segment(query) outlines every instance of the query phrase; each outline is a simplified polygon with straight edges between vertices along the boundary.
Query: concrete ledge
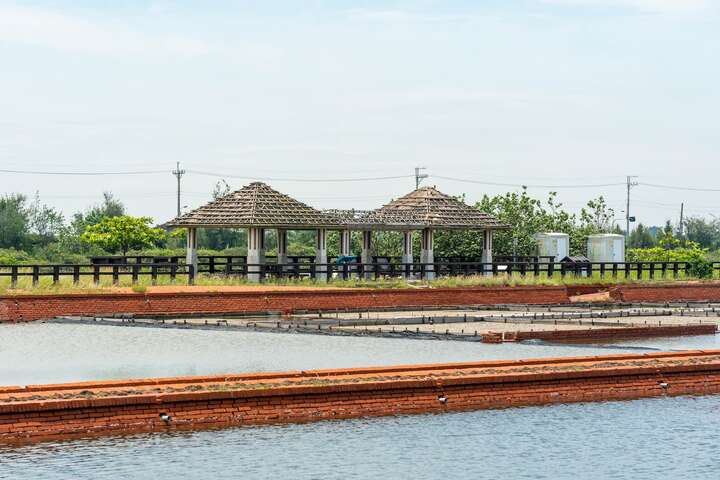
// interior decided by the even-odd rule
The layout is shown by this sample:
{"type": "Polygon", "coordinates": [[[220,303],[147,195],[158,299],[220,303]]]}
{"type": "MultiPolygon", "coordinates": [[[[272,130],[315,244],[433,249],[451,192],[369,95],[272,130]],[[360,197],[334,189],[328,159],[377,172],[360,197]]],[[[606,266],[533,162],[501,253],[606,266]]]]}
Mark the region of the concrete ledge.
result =
{"type": "Polygon", "coordinates": [[[0,388],[0,442],[7,443],[90,435],[174,429],[300,422],[329,419],[470,410],[584,401],[618,400],[673,395],[720,394],[720,350],[663,353],[443,364],[218,376],[131,380],[0,388]]]}

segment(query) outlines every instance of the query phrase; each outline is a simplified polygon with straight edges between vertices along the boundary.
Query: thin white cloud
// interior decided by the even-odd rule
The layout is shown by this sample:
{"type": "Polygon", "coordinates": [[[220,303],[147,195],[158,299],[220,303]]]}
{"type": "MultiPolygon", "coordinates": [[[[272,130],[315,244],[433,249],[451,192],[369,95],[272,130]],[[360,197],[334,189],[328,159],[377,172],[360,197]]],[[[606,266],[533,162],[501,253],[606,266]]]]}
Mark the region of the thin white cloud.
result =
{"type": "Polygon", "coordinates": [[[358,8],[347,11],[348,17],[352,20],[373,23],[390,23],[394,24],[403,23],[451,23],[469,21],[476,17],[476,15],[462,14],[436,13],[428,13],[416,11],[396,9],[379,9],[358,8]]]}
{"type": "Polygon", "coordinates": [[[69,15],[46,9],[22,7],[8,7],[0,6],[0,43],[26,44],[60,50],[89,53],[106,54],[134,54],[151,53],[193,55],[206,53],[209,49],[209,44],[198,40],[180,36],[152,34],[137,30],[109,21],[69,15]]]}
{"type": "Polygon", "coordinates": [[[374,110],[381,109],[409,108],[458,104],[499,103],[508,106],[521,106],[533,103],[553,101],[564,101],[576,103],[581,103],[584,99],[583,97],[569,94],[561,96],[530,90],[504,90],[461,88],[412,88],[403,90],[359,92],[344,97],[344,104],[353,108],[374,110]]]}
{"type": "Polygon", "coordinates": [[[217,153],[228,156],[250,156],[263,153],[309,153],[326,154],[350,156],[357,157],[367,155],[363,153],[340,148],[335,146],[325,145],[291,144],[293,145],[263,145],[249,146],[242,148],[221,148],[217,149],[217,153]]]}
{"type": "Polygon", "coordinates": [[[629,9],[653,13],[695,13],[707,11],[713,6],[711,0],[541,0],[542,3],[560,5],[583,7],[613,7],[629,9]]]}

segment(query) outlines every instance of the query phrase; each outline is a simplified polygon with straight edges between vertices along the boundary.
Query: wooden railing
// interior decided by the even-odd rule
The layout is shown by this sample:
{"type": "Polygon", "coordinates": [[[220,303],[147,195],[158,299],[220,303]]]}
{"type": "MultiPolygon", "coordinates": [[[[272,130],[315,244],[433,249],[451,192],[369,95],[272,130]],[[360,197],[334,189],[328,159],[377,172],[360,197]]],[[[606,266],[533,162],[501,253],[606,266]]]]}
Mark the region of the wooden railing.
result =
{"type": "MultiPolygon", "coordinates": [[[[129,256],[101,256],[91,257],[91,265],[115,265],[138,264],[146,265],[153,264],[185,264],[185,256],[166,256],[133,255],[129,256]]],[[[221,273],[227,269],[227,264],[247,264],[247,257],[243,255],[199,255],[198,259],[201,273],[221,273]]],[[[494,263],[529,263],[550,262],[555,257],[541,256],[495,256],[494,263]]],[[[435,262],[446,263],[475,263],[481,261],[479,258],[450,256],[448,257],[435,257],[435,262]]],[[[315,256],[309,255],[287,255],[287,263],[293,265],[315,263],[315,256]]],[[[375,255],[370,263],[387,264],[402,264],[402,257],[375,255]]],[[[265,255],[267,263],[277,263],[277,255],[265,255]]],[[[326,259],[328,264],[335,263],[337,257],[331,256],[326,259]]]]}
{"type": "MultiPolygon", "coordinates": [[[[230,265],[227,274],[247,275],[248,271],[257,273],[262,278],[314,278],[321,276],[329,279],[374,278],[389,278],[406,277],[425,278],[431,275],[435,277],[448,277],[486,275],[513,275],[555,278],[570,276],[605,279],[612,278],[626,278],[647,279],[688,277],[690,262],[629,262],[572,264],[551,262],[495,262],[491,263],[475,262],[406,263],[394,262],[392,263],[373,263],[369,264],[353,263],[343,265],[332,263],[326,264],[266,265],[230,265]]],[[[720,262],[714,262],[713,267],[713,277],[720,277],[720,262]]]]}
{"type": "Polygon", "coordinates": [[[50,278],[53,284],[58,284],[63,278],[72,280],[72,284],[79,284],[83,278],[91,278],[94,284],[100,284],[103,278],[111,278],[113,284],[119,284],[121,278],[129,278],[132,284],[136,284],[143,277],[150,279],[151,284],[155,284],[162,277],[174,282],[180,277],[190,284],[194,283],[195,273],[193,265],[183,265],[175,263],[156,263],[147,265],[133,264],[98,265],[86,264],[23,265],[0,265],[0,279],[9,278],[11,287],[17,287],[19,280],[26,278],[31,279],[31,285],[36,286],[42,278],[50,278]]]}
{"type": "MultiPolygon", "coordinates": [[[[450,262],[416,263],[386,262],[338,264],[334,262],[322,264],[306,262],[290,263],[280,265],[275,263],[249,264],[228,259],[225,263],[199,262],[198,267],[199,274],[235,277],[249,277],[261,280],[284,279],[311,279],[342,280],[357,279],[455,277],[482,275],[511,275],[559,278],[570,276],[604,279],[619,278],[652,279],[673,279],[689,277],[690,262],[629,262],[572,264],[549,262],[450,262]]],[[[110,278],[113,284],[118,284],[123,279],[130,279],[130,283],[135,284],[142,279],[149,279],[151,284],[156,284],[160,278],[174,282],[180,280],[193,285],[197,273],[192,266],[181,263],[126,263],[107,265],[90,264],[20,265],[0,265],[0,280],[9,278],[11,287],[17,287],[20,280],[29,279],[32,285],[37,285],[43,278],[50,279],[53,284],[58,284],[63,279],[68,279],[78,285],[82,279],[92,279],[93,284],[100,284],[103,279],[110,278]]],[[[720,277],[720,262],[713,262],[713,277],[720,277]]]]}

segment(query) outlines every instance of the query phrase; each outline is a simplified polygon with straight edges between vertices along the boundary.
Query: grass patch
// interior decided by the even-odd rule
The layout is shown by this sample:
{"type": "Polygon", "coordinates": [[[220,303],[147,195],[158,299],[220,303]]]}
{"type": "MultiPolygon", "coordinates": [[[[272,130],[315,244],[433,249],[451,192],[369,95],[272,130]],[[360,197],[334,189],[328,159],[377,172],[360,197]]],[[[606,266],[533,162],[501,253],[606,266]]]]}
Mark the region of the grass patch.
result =
{"type": "MultiPolygon", "coordinates": [[[[500,275],[492,277],[475,275],[469,276],[444,277],[431,281],[407,281],[401,278],[355,279],[346,280],[334,279],[326,283],[318,282],[308,278],[293,279],[293,278],[269,280],[260,285],[272,286],[307,287],[322,289],[335,288],[372,288],[377,289],[400,288],[445,288],[479,286],[547,286],[646,283],[691,280],[698,280],[681,273],[676,280],[670,276],[663,278],[658,274],[651,280],[647,271],[640,280],[634,276],[630,279],[620,274],[616,279],[607,273],[602,279],[598,271],[589,277],[561,276],[557,274],[552,277],[543,274],[536,276],[529,274],[523,276],[518,273],[500,275]]],[[[130,276],[121,276],[118,283],[114,286],[110,276],[102,276],[98,285],[94,284],[91,277],[83,276],[77,284],[73,284],[72,278],[63,276],[57,284],[52,283],[52,277],[41,277],[37,285],[33,286],[30,277],[20,277],[16,288],[11,288],[9,277],[0,277],[0,295],[86,293],[114,293],[120,288],[137,293],[146,293],[152,285],[150,276],[141,276],[137,283],[133,284],[130,276]]],[[[212,287],[251,286],[259,288],[258,284],[252,283],[241,277],[202,274],[196,278],[195,285],[205,287],[212,292],[212,287]]],[[[174,283],[168,275],[160,275],[155,285],[160,286],[173,285],[182,286],[186,285],[186,279],[180,276],[174,283]]]]}

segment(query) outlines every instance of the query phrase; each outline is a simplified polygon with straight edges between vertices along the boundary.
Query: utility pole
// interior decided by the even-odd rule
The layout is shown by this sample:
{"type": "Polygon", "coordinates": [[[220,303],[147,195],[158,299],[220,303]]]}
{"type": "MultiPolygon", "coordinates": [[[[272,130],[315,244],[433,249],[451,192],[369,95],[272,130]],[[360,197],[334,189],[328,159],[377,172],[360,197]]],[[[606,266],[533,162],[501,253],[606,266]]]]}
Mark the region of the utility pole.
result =
{"type": "Polygon", "coordinates": [[[627,176],[627,192],[626,215],[626,233],[625,231],[626,241],[630,240],[629,239],[630,233],[630,225],[631,221],[635,222],[635,218],[630,216],[630,192],[632,187],[638,185],[638,182],[632,180],[638,176],[627,176]]]}
{"type": "Polygon", "coordinates": [[[683,240],[684,236],[684,202],[681,203],[680,214],[679,234],[679,238],[682,244],[685,241],[683,240]]]}
{"type": "Polygon", "coordinates": [[[181,178],[186,172],[185,170],[180,168],[180,162],[176,162],[176,169],[172,171],[172,174],[177,177],[177,217],[181,217],[181,178]]]}
{"type": "Polygon", "coordinates": [[[419,189],[420,184],[423,179],[428,178],[429,174],[421,174],[421,171],[426,170],[426,167],[415,167],[415,174],[416,190],[419,189]]]}

